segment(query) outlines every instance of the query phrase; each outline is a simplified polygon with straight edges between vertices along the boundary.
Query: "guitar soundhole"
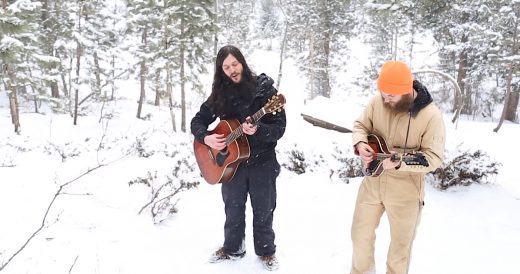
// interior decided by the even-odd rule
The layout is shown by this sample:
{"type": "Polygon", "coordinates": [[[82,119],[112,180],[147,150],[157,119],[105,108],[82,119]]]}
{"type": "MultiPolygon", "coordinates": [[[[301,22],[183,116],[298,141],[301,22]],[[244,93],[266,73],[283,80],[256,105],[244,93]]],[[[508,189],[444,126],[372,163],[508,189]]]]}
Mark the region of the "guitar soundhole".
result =
{"type": "Polygon", "coordinates": [[[229,155],[229,152],[226,146],[226,148],[220,151],[216,156],[216,162],[218,166],[222,166],[229,155]]]}

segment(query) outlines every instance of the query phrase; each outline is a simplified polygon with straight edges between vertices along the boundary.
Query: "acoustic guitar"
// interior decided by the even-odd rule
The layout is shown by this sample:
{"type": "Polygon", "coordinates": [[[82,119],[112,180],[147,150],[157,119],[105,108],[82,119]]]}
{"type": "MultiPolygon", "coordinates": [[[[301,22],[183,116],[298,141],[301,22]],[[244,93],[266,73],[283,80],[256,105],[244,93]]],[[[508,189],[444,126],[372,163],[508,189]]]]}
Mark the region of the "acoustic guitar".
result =
{"type": "MultiPolygon", "coordinates": [[[[233,178],[240,163],[249,158],[250,154],[250,149],[248,141],[242,130],[241,123],[236,119],[229,119],[225,120],[221,120],[213,130],[209,132],[209,135],[216,133],[224,135],[226,147],[222,150],[216,150],[196,140],[193,142],[195,157],[203,178],[210,184],[215,184],[227,182],[233,178]]],[[[251,116],[251,123],[256,124],[266,114],[279,112],[285,106],[285,97],[281,94],[277,94],[272,97],[263,107],[251,116]]]]}
{"type": "Polygon", "coordinates": [[[382,162],[389,157],[393,161],[401,161],[409,165],[414,165],[429,166],[429,164],[425,157],[423,153],[419,152],[408,153],[404,155],[396,153],[391,153],[387,146],[386,142],[383,137],[379,136],[375,134],[368,134],[368,144],[374,151],[373,156],[373,160],[369,164],[367,168],[363,170],[364,175],[367,176],[377,177],[384,171],[382,162]]]}

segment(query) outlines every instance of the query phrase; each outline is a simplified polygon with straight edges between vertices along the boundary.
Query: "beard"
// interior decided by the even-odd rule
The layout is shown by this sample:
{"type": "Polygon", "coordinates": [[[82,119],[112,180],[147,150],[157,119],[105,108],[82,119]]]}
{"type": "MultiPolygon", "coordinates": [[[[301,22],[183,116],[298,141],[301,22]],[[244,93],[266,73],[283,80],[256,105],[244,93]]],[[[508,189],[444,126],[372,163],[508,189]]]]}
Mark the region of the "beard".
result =
{"type": "Polygon", "coordinates": [[[403,95],[399,101],[398,101],[393,105],[390,103],[384,102],[384,99],[383,101],[384,107],[388,109],[394,110],[398,112],[408,112],[412,108],[414,101],[413,93],[408,93],[410,94],[403,95]]]}
{"type": "Polygon", "coordinates": [[[225,76],[227,78],[224,85],[223,89],[221,90],[219,98],[217,102],[217,112],[216,112],[219,116],[222,115],[227,118],[236,118],[242,116],[242,114],[248,112],[248,109],[253,100],[256,93],[256,78],[249,78],[242,75],[241,80],[237,83],[233,82],[229,77],[225,76]]]}
{"type": "Polygon", "coordinates": [[[227,86],[224,87],[223,93],[224,99],[229,102],[238,102],[247,104],[251,101],[256,90],[256,82],[252,79],[248,79],[242,74],[241,80],[237,83],[233,82],[230,78],[227,86]]]}

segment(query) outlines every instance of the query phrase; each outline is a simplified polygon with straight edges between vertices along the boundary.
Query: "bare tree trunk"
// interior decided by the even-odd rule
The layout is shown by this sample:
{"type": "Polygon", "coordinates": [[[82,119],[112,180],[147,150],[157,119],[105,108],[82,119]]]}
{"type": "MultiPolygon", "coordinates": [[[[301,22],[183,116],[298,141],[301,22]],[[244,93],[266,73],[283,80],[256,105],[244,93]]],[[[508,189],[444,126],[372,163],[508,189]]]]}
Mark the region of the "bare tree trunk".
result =
{"type": "Polygon", "coordinates": [[[279,89],[280,83],[281,83],[283,63],[284,61],[284,55],[285,45],[287,40],[287,36],[288,26],[286,22],[282,43],[280,49],[280,59],[279,68],[278,77],[276,85],[276,89],[279,89]]]}
{"type": "Polygon", "coordinates": [[[398,29],[397,24],[396,24],[393,35],[392,44],[391,49],[392,47],[392,60],[397,60],[397,52],[398,34],[398,29]]]}
{"type": "Polygon", "coordinates": [[[71,115],[72,118],[73,116],[73,110],[72,106],[73,106],[71,102],[73,102],[74,99],[73,98],[74,94],[72,90],[73,89],[72,70],[73,66],[74,58],[75,57],[71,56],[69,62],[69,68],[70,68],[67,73],[68,79],[67,78],[70,89],[69,98],[69,111],[71,115]]]}
{"type": "MultiPolygon", "coordinates": [[[[518,69],[515,65],[514,61],[511,61],[509,68],[509,74],[507,79],[507,83],[506,90],[507,90],[505,98],[504,107],[499,123],[495,129],[492,131],[497,132],[501,127],[501,126],[506,118],[511,98],[512,90],[512,85],[513,71],[518,71],[518,69]]],[[[518,54],[518,43],[517,39],[518,35],[518,29],[519,21],[517,17],[515,24],[515,27],[513,33],[513,42],[511,55],[514,56],[518,54]]],[[[515,111],[516,113],[516,109],[515,107],[515,111]]]]}
{"type": "MultiPolygon", "coordinates": [[[[215,63],[216,58],[218,51],[218,28],[215,28],[214,39],[214,62],[212,63],[215,63]]],[[[218,27],[218,0],[214,0],[214,22],[218,27]]]]}
{"type": "Polygon", "coordinates": [[[167,78],[166,83],[166,87],[169,99],[169,108],[171,119],[173,132],[175,132],[177,131],[176,127],[176,123],[175,114],[173,110],[173,97],[172,93],[173,89],[171,81],[171,75],[172,73],[169,64],[166,65],[167,78]]]}
{"type": "MultiPolygon", "coordinates": [[[[99,57],[97,53],[97,51],[94,51],[93,57],[94,59],[94,65],[95,83],[95,93],[99,96],[101,96],[101,69],[99,63],[99,57]]],[[[106,100],[106,96],[104,96],[105,98],[106,100]]]]}
{"type": "Polygon", "coordinates": [[[2,0],[2,6],[3,10],[6,10],[7,8],[7,0],[2,0]]]}
{"type": "MultiPolygon", "coordinates": [[[[116,64],[116,58],[115,54],[112,54],[111,63],[111,70],[112,74],[111,79],[111,91],[110,100],[114,100],[114,94],[116,89],[115,85],[116,77],[116,67],[115,62],[116,64]]],[[[113,13],[116,14],[117,12],[117,0],[114,0],[114,8],[113,13]]],[[[117,18],[116,20],[115,17],[112,23],[112,28],[115,29],[116,29],[117,18]]],[[[116,39],[114,34],[114,38],[113,36],[112,41],[114,45],[116,43],[116,39]]],[[[105,93],[105,97],[107,96],[105,93]]]]}
{"type": "Polygon", "coordinates": [[[15,73],[9,64],[5,64],[4,69],[7,74],[9,81],[8,79],[7,87],[10,92],[9,93],[10,112],[12,121],[14,128],[15,133],[20,134],[21,132],[20,122],[19,115],[19,109],[17,95],[17,86],[15,73]]]}
{"type": "Polygon", "coordinates": [[[323,79],[322,80],[322,95],[327,98],[330,98],[331,94],[330,77],[329,72],[330,74],[330,64],[329,59],[331,51],[330,48],[331,36],[332,29],[331,31],[330,20],[331,20],[328,11],[325,19],[326,21],[325,26],[326,24],[325,36],[323,48],[324,50],[324,54],[323,58],[324,58],[322,74],[323,79]]]}
{"type": "Polygon", "coordinates": [[[330,48],[330,44],[332,33],[331,20],[327,5],[324,2],[320,2],[319,10],[320,10],[319,22],[312,26],[313,28],[311,53],[313,66],[311,67],[312,83],[312,98],[313,98],[319,95],[330,99],[330,93],[329,66],[330,68],[329,59],[331,50],[330,48]]]}
{"type": "Polygon", "coordinates": [[[155,106],[159,106],[160,104],[160,92],[161,88],[160,77],[160,70],[157,70],[155,80],[155,97],[154,104],[155,106]]]}
{"type": "Polygon", "coordinates": [[[416,27],[415,18],[413,15],[411,18],[412,21],[411,26],[410,38],[411,37],[410,42],[409,63],[411,67],[413,59],[413,54],[415,39],[414,39],[416,31],[416,27]]]}
{"type": "Polygon", "coordinates": [[[511,84],[513,72],[513,65],[511,64],[509,68],[509,72],[507,80],[507,85],[503,111],[501,117],[497,126],[493,131],[496,132],[500,129],[505,119],[507,113],[507,109],[509,104],[511,92],[511,84]]]}
{"type": "Polygon", "coordinates": [[[309,69],[310,73],[309,77],[310,87],[310,94],[309,99],[313,99],[317,96],[314,85],[315,79],[314,70],[313,72],[315,66],[314,47],[315,47],[314,42],[314,38],[312,34],[310,34],[309,45],[309,69]]]}
{"type": "MultiPolygon", "coordinates": [[[[63,71],[63,67],[60,63],[61,72],[60,74],[63,86],[64,95],[67,97],[69,96],[68,86],[67,81],[65,76],[65,72],[63,71]]],[[[61,61],[60,62],[61,64],[61,61]]]]}
{"type": "Polygon", "coordinates": [[[181,36],[180,58],[180,72],[181,94],[181,130],[182,132],[186,132],[186,110],[185,81],[186,83],[185,76],[185,50],[184,46],[185,32],[185,25],[184,18],[181,18],[181,26],[180,24],[181,31],[180,38],[181,36]]]}
{"type": "Polygon", "coordinates": [[[280,61],[279,68],[278,77],[276,85],[276,89],[280,89],[279,88],[281,81],[282,75],[282,71],[284,58],[285,44],[286,46],[288,28],[289,26],[287,21],[287,17],[282,7],[283,6],[281,0],[278,0],[278,5],[284,17],[285,25],[284,34],[282,42],[280,48],[280,61]]]}
{"type": "MultiPolygon", "coordinates": [[[[462,109],[462,113],[470,114],[470,107],[471,106],[467,105],[468,99],[471,100],[468,88],[466,86],[468,67],[468,55],[467,50],[463,49],[460,53],[458,57],[457,81],[461,91],[460,97],[455,98],[455,106],[453,112],[460,108],[461,105],[465,105],[462,109]]],[[[461,43],[465,43],[468,42],[468,37],[465,33],[461,39],[461,43]]]]}
{"type": "MultiPolygon", "coordinates": [[[[145,91],[146,73],[147,69],[146,65],[146,61],[142,60],[140,63],[140,95],[138,103],[138,108],[136,117],[140,120],[141,116],[142,108],[145,97],[145,91]]],[[[147,35],[148,27],[145,27],[142,34],[142,43],[145,48],[147,45],[147,35]]]]}
{"type": "MultiPolygon", "coordinates": [[[[116,87],[115,86],[115,68],[116,70],[115,61],[115,57],[113,54],[111,62],[112,70],[111,90],[110,100],[114,100],[114,95],[116,87]]],[[[106,97],[106,94],[105,95],[106,97]]]]}
{"type": "MultiPolygon", "coordinates": [[[[81,44],[79,40],[77,40],[76,61],[76,84],[75,88],[74,105],[74,112],[73,125],[77,125],[78,109],[79,96],[80,76],[80,66],[81,62],[82,48],[81,44]]],[[[83,5],[81,0],[79,0],[80,4],[80,6],[78,10],[78,33],[81,34],[81,17],[82,9],[83,5]]]]}
{"type": "MultiPolygon", "coordinates": [[[[43,47],[45,47],[44,51],[51,56],[56,56],[56,52],[52,46],[56,40],[55,35],[52,29],[52,26],[48,20],[50,16],[49,15],[49,11],[50,9],[49,4],[49,0],[42,0],[41,19],[44,27],[47,31],[47,35],[51,36],[53,37],[47,37],[49,43],[43,47]]],[[[60,98],[58,84],[55,80],[51,80],[49,84],[51,91],[51,98],[60,98]]],[[[58,65],[52,64],[50,69],[56,69],[58,65]]]]}
{"type": "Polygon", "coordinates": [[[518,108],[520,96],[520,84],[519,86],[517,82],[516,84],[512,84],[512,91],[510,95],[508,107],[507,107],[505,120],[507,120],[513,122],[518,122],[517,108],[518,108]]]}

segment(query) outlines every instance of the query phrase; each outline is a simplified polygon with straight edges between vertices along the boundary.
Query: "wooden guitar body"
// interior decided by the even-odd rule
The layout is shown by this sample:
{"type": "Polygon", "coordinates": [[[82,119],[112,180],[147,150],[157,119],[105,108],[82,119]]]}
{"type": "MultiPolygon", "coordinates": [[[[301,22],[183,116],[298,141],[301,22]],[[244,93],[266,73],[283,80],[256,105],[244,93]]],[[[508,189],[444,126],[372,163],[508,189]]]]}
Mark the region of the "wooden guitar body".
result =
{"type": "MultiPolygon", "coordinates": [[[[210,184],[215,184],[229,181],[234,175],[239,164],[248,158],[250,154],[249,142],[245,136],[242,135],[227,146],[226,150],[221,151],[213,149],[208,146],[197,141],[194,142],[194,147],[195,157],[203,177],[210,184]]],[[[240,122],[234,118],[229,120],[221,120],[215,128],[215,129],[208,134],[223,134],[227,136],[237,128],[241,126],[240,122]]]]}
{"type": "MultiPolygon", "coordinates": [[[[208,134],[223,134],[225,137],[226,148],[222,150],[216,150],[206,145],[201,143],[197,140],[194,141],[194,152],[196,160],[202,175],[209,184],[216,184],[230,181],[233,178],[240,163],[249,158],[250,154],[249,142],[247,138],[243,133],[241,123],[236,119],[230,119],[226,120],[221,120],[214,129],[208,134]]],[[[265,114],[278,112],[285,106],[285,97],[281,94],[277,94],[272,96],[264,106],[250,117],[252,123],[256,125],[265,114]]]]}

